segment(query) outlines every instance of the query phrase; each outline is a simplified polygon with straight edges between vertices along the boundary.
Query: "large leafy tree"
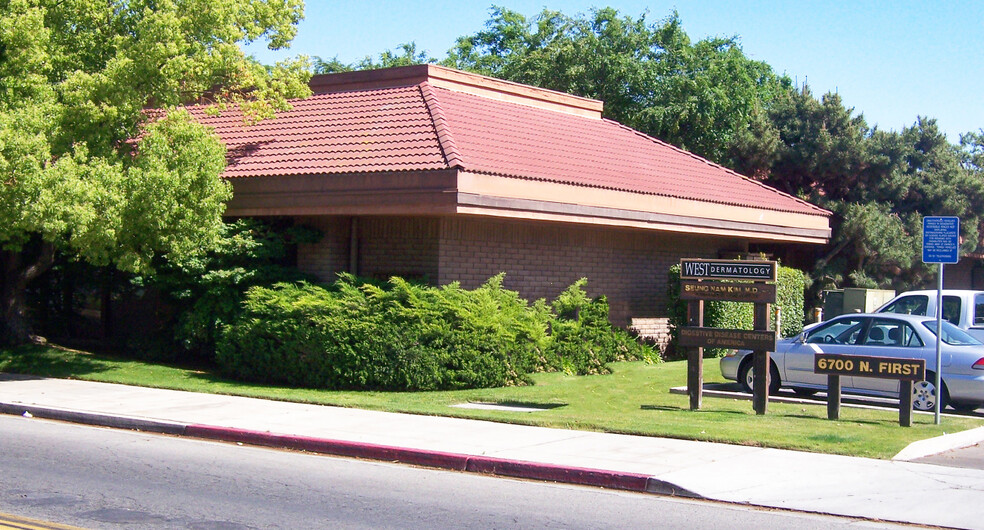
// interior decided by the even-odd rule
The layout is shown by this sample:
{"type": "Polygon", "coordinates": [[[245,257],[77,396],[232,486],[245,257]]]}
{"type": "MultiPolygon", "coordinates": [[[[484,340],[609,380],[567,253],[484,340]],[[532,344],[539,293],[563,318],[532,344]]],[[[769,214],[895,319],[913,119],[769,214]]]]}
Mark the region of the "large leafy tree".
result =
{"type": "Polygon", "coordinates": [[[265,38],[272,49],[286,46],[292,39],[304,8],[298,0],[0,0],[0,228],[0,300],[3,318],[0,340],[9,344],[28,340],[30,332],[24,311],[24,292],[28,283],[51,266],[57,253],[100,266],[111,265],[134,273],[148,270],[155,255],[179,259],[201,253],[213,243],[221,230],[221,215],[231,190],[218,177],[225,164],[225,151],[214,135],[176,108],[187,102],[212,103],[218,110],[229,104],[240,104],[250,118],[261,119],[286,104],[286,98],[306,94],[306,67],[301,60],[267,68],[242,55],[238,43],[265,38]]]}
{"type": "Polygon", "coordinates": [[[459,39],[444,64],[492,76],[605,101],[605,116],[718,162],[729,163],[732,144],[763,105],[788,90],[789,80],[775,75],[768,64],[747,59],[735,38],[707,38],[693,43],[684,31],[679,17],[675,12],[659,23],[649,24],[644,13],[638,18],[623,16],[611,8],[593,10],[587,15],[568,16],[548,9],[533,18],[496,6],[485,30],[459,39]]]}

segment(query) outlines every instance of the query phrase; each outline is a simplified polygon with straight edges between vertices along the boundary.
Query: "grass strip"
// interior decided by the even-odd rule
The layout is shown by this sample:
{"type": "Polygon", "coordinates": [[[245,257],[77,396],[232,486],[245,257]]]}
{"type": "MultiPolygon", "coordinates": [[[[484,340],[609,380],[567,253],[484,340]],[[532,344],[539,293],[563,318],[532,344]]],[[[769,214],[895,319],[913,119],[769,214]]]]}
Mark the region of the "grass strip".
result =
{"type": "MultiPolygon", "coordinates": [[[[981,418],[943,416],[941,425],[935,425],[931,414],[916,414],[911,428],[899,427],[897,410],[875,410],[843,407],[840,421],[827,421],[825,403],[804,404],[770,403],[768,415],[755,415],[750,400],[704,397],[702,410],[690,411],[688,396],[670,393],[670,387],[686,386],[686,363],[682,361],[651,365],[641,362],[614,363],[612,375],[573,376],[560,373],[536,374],[534,386],[452,391],[416,392],[327,391],[258,385],[229,380],[209,371],[97,355],[50,346],[28,346],[0,351],[0,371],[48,377],[67,378],[160,388],[407,413],[459,417],[549,427],[676,438],[877,458],[890,458],[912,442],[984,425],[981,418]],[[534,412],[458,408],[451,405],[469,402],[513,404],[540,409],[534,412]]],[[[713,358],[705,361],[705,382],[723,382],[713,358]]]]}

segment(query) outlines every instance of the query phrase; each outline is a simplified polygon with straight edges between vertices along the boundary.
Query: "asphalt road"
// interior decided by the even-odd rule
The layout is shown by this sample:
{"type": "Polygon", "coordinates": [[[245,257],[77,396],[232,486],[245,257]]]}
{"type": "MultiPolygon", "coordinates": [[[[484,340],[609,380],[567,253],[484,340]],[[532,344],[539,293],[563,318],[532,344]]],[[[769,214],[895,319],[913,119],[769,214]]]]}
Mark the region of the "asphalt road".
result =
{"type": "Polygon", "coordinates": [[[755,528],[884,528],[892,526],[880,523],[556,484],[522,481],[299,453],[6,416],[0,418],[0,513],[90,528],[420,528],[728,528],[740,525],[755,528]]]}

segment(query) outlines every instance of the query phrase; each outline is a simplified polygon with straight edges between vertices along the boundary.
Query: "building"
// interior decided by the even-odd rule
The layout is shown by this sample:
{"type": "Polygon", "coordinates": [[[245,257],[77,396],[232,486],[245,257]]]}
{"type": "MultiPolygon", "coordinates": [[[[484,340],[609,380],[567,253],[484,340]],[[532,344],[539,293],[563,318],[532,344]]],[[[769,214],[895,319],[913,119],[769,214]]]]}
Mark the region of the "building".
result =
{"type": "Polygon", "coordinates": [[[580,277],[587,277],[589,294],[608,296],[613,322],[657,335],[665,312],[667,269],[684,257],[713,258],[763,250],[783,257],[789,250],[827,243],[830,235],[829,212],[603,117],[602,102],[430,65],[314,76],[311,97],[293,102],[293,110],[246,128],[241,117],[229,112],[217,117],[192,108],[199,121],[213,127],[230,151],[229,165],[223,174],[235,187],[228,216],[289,216],[325,231],[322,242],[299,249],[298,267],[330,282],[342,270],[373,277],[404,276],[441,284],[457,281],[469,289],[504,271],[505,285],[529,299],[552,298],[580,277]]]}

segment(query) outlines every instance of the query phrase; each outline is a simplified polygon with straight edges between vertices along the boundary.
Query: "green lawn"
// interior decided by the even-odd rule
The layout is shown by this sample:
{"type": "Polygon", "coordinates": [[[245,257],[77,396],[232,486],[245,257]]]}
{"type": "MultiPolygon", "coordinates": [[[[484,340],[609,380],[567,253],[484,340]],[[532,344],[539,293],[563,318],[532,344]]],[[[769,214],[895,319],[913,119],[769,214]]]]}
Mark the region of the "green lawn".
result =
{"type": "MultiPolygon", "coordinates": [[[[322,391],[246,384],[224,379],[210,372],[128,360],[121,360],[49,347],[34,347],[0,350],[0,371],[185,390],[410,413],[463,417],[533,425],[712,441],[888,459],[913,441],[982,426],[984,420],[964,417],[944,417],[940,426],[934,425],[932,415],[916,414],[911,428],[898,427],[898,411],[877,411],[843,407],[841,421],[827,421],[825,404],[770,404],[767,416],[755,415],[750,401],[704,397],[702,410],[691,412],[687,395],[670,394],[669,388],[686,385],[686,362],[673,362],[651,365],[640,362],[615,363],[612,375],[570,376],[559,373],[535,375],[535,386],[455,391],[419,392],[322,391]],[[450,405],[468,402],[493,402],[553,406],[537,412],[492,411],[454,408],[450,405]]],[[[722,382],[715,359],[705,360],[705,381],[722,382]]]]}

